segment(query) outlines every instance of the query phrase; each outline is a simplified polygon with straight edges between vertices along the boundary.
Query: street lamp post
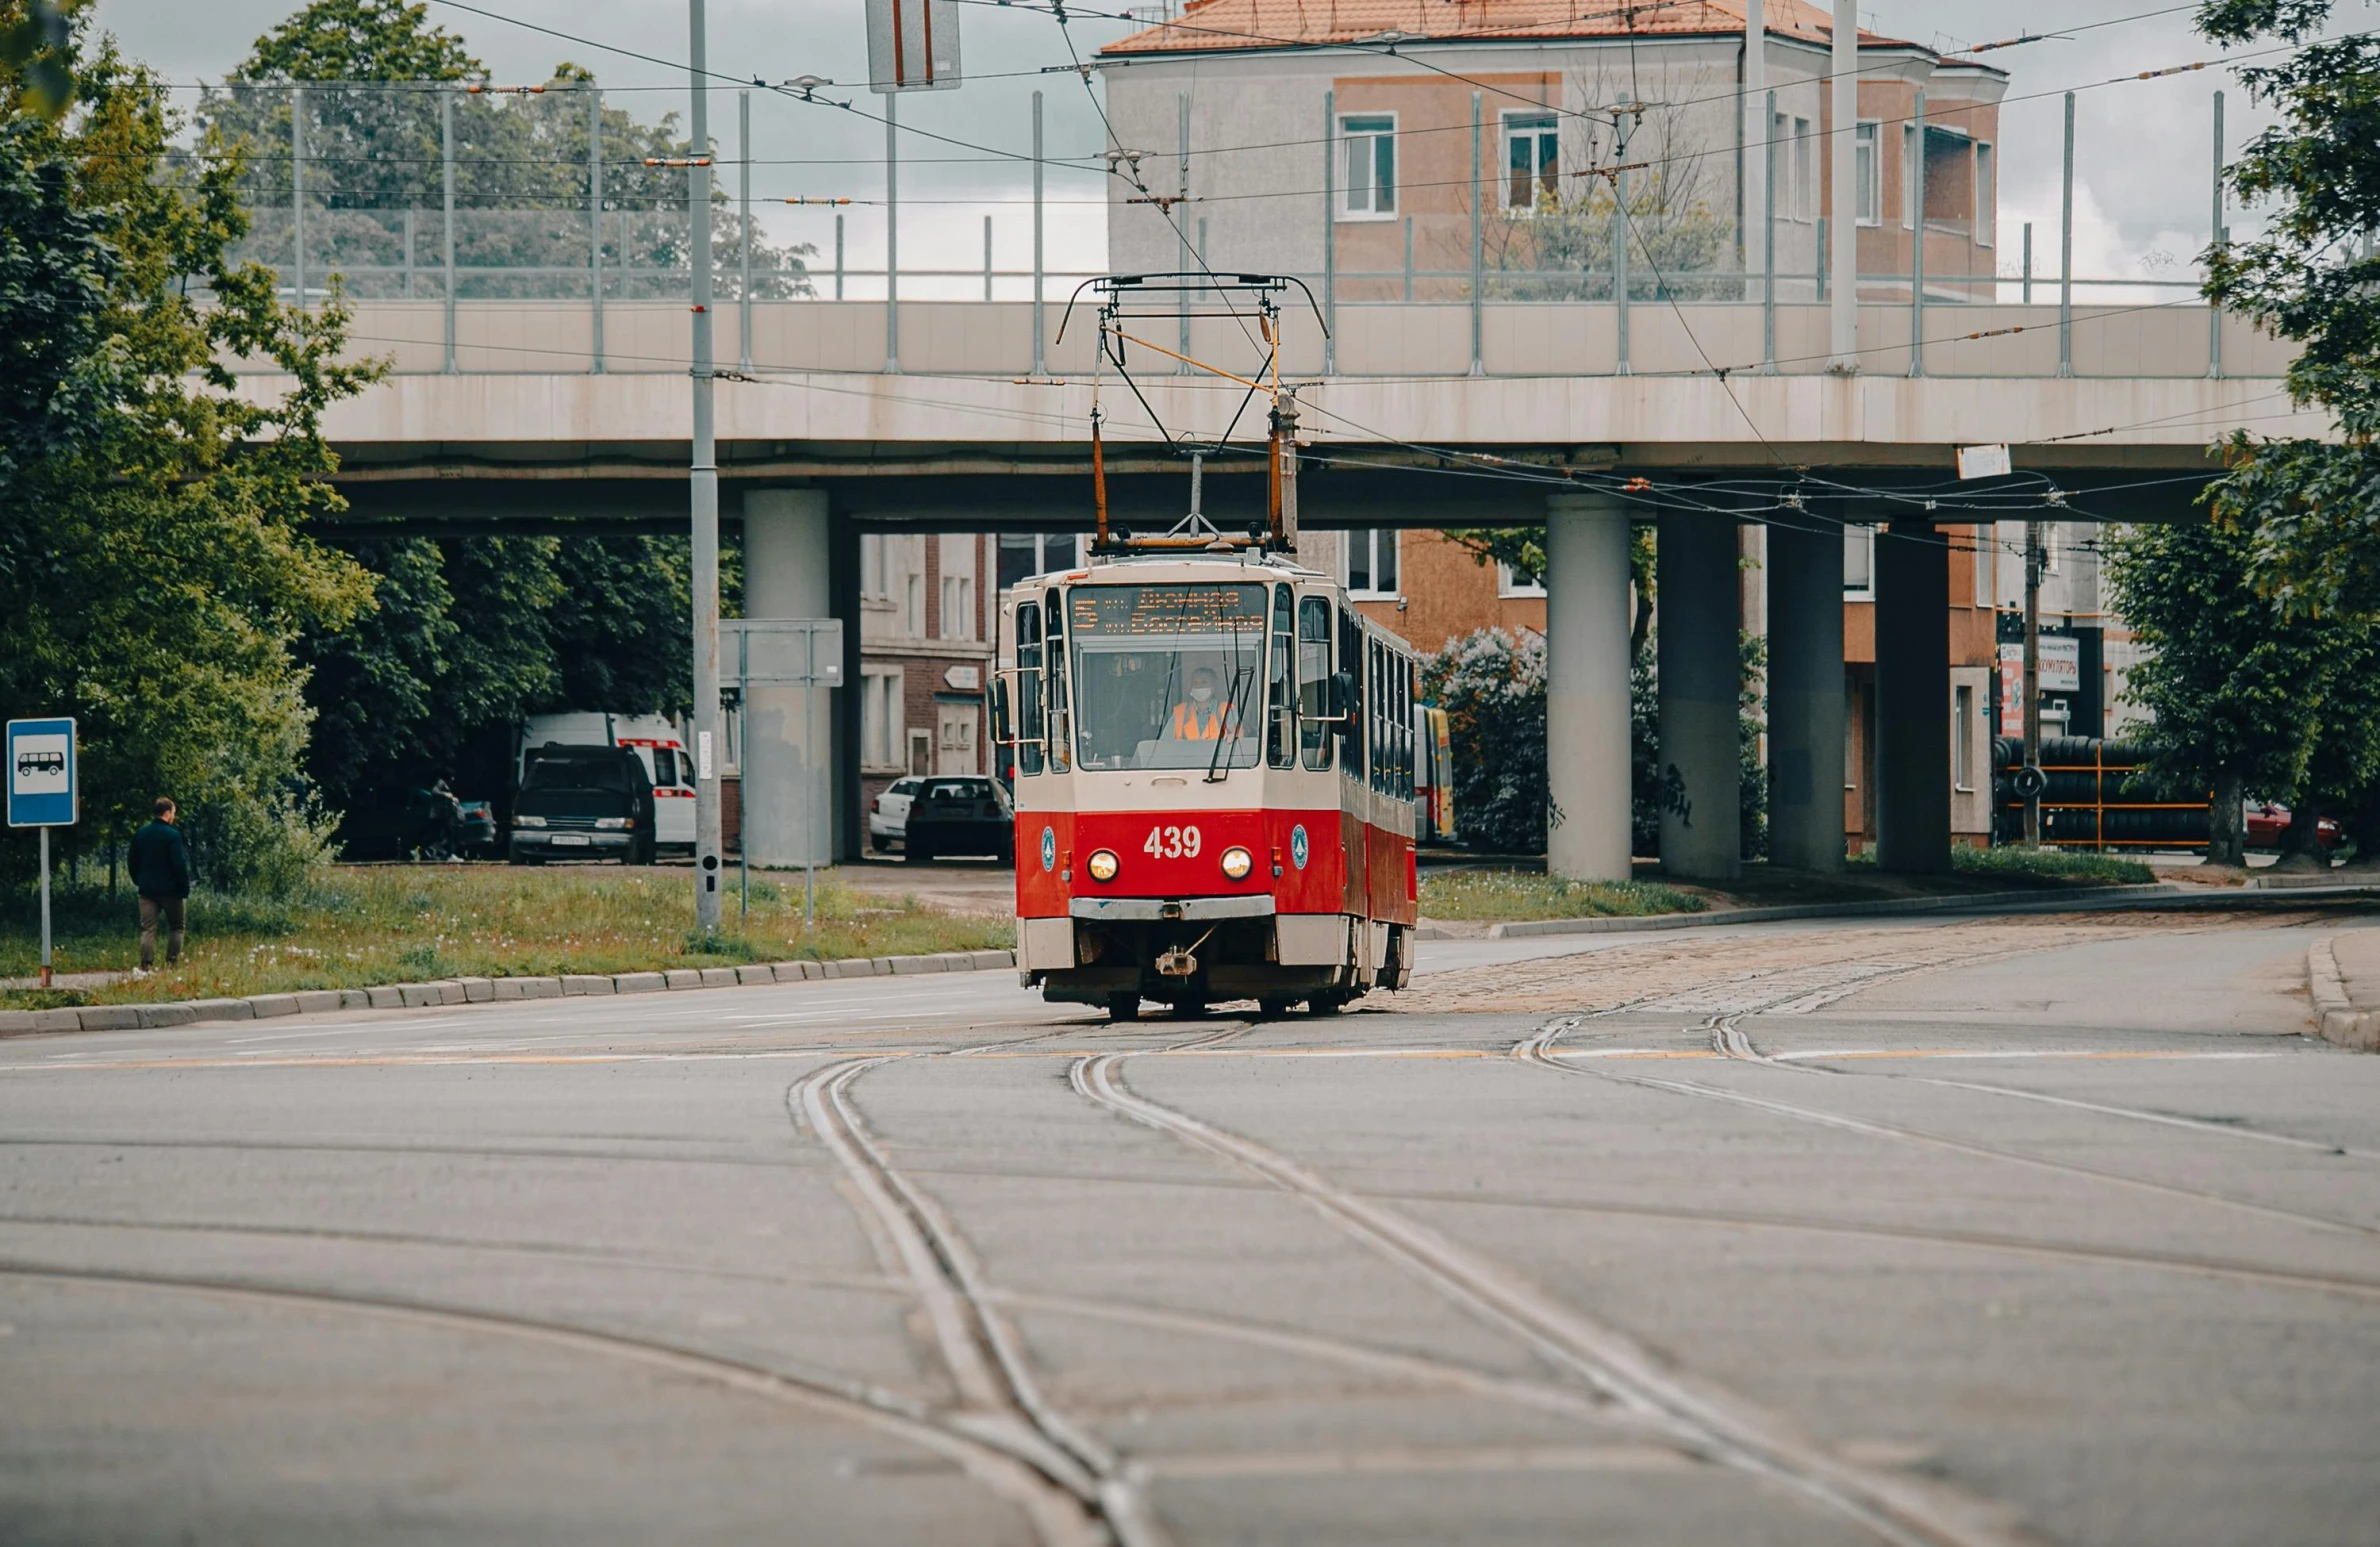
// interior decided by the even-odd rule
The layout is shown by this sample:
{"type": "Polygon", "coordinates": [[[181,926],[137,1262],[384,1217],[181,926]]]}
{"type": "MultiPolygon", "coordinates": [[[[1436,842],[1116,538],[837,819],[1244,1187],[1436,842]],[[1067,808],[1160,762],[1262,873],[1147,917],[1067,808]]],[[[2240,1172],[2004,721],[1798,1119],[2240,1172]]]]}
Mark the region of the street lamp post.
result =
{"type": "Polygon", "coordinates": [[[716,934],[721,922],[722,830],[719,655],[718,500],[714,408],[711,250],[709,224],[711,169],[707,132],[706,51],[704,0],[689,0],[691,105],[688,186],[690,228],[692,432],[690,468],[692,667],[696,753],[696,917],[699,930],[716,934]]]}

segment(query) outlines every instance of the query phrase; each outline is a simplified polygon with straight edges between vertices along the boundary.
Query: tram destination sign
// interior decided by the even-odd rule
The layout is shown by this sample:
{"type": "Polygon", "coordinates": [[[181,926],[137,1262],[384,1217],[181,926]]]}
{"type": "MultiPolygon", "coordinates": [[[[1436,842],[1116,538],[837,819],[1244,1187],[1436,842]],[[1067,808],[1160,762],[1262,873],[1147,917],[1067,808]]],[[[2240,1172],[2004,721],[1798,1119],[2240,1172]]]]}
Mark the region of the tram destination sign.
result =
{"type": "Polygon", "coordinates": [[[1164,584],[1074,586],[1069,593],[1072,626],[1077,633],[1108,636],[1171,635],[1190,633],[1262,633],[1266,624],[1266,587],[1258,583],[1164,584]]]}

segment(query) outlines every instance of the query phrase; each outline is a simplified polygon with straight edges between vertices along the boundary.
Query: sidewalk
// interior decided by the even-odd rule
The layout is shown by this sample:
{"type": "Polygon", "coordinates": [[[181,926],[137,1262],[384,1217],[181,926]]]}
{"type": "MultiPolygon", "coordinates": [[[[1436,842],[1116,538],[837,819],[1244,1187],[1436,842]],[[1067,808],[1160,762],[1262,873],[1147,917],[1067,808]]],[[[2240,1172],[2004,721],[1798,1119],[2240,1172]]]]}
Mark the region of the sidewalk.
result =
{"type": "Polygon", "coordinates": [[[2309,949],[2309,983],[2322,1036],[2349,1048],[2380,1052],[2380,928],[2345,932],[2317,942],[2309,949]]]}

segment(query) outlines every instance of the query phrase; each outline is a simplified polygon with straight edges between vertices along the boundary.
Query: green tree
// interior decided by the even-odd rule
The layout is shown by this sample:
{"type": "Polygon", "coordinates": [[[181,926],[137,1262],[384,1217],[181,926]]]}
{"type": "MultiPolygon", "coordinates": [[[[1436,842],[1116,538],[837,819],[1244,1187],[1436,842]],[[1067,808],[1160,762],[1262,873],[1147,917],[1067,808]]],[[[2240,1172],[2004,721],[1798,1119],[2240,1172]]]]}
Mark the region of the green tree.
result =
{"type": "MultiPolygon", "coordinates": [[[[370,380],[371,368],[341,364],[346,316],[336,305],[305,316],[278,305],[272,275],[231,259],[245,226],[236,195],[239,159],[211,136],[177,166],[169,153],[179,129],[161,80],[86,36],[80,21],[58,50],[75,105],[53,120],[14,78],[0,86],[0,332],[10,400],[0,502],[0,702],[7,715],[74,713],[83,732],[84,844],[120,837],[161,790],[183,801],[202,870],[217,885],[281,884],[298,876],[318,845],[294,793],[310,718],[292,645],[304,630],[338,626],[367,601],[370,581],[353,563],[305,535],[309,519],[341,507],[326,478],[336,465],[319,432],[322,410],[370,380]],[[287,382],[276,398],[245,395],[229,361],[254,361],[287,382]]],[[[25,0],[0,0],[0,31],[26,19],[25,0]]]]}
{"type": "Polygon", "coordinates": [[[2248,794],[2288,799],[2311,824],[2323,806],[2372,781],[2374,627],[2360,614],[2279,613],[2254,583],[2260,533],[2239,521],[2208,524],[2140,527],[2110,540],[2107,571],[2118,610],[2131,625],[2144,652],[2128,677],[2128,698],[2154,718],[2135,738],[2150,754],[2139,780],[2172,799],[2211,798],[2211,863],[2244,864],[2241,805],[2248,794]]]}
{"type": "Polygon", "coordinates": [[[2256,241],[2209,248],[2206,293],[2213,303],[2250,318],[2302,347],[2286,378],[2292,398],[2335,415],[2343,444],[2308,439],[2260,440],[2238,433],[2225,446],[2232,471],[2212,491],[2217,518],[2256,532],[2255,579],[2267,593],[2291,609],[2372,608],[2380,594],[2380,389],[2380,260],[2373,255],[2372,232],[2380,226],[2380,38],[2367,30],[2323,39],[2333,0],[2208,0],[2198,14],[2199,29],[2218,44],[2291,44],[2280,58],[2239,70],[2252,98],[2274,110],[2279,120],[2255,139],[2224,174],[2235,194],[2270,211],[2270,224],[2256,241]]]}
{"type": "Polygon", "coordinates": [[[1548,819],[1545,657],[1542,637],[1526,633],[1519,639],[1491,627],[1456,640],[1424,663],[1421,679],[1422,696],[1447,712],[1454,767],[1453,791],[1458,837],[1463,844],[1488,851],[1533,854],[1545,849],[1548,819]]]}

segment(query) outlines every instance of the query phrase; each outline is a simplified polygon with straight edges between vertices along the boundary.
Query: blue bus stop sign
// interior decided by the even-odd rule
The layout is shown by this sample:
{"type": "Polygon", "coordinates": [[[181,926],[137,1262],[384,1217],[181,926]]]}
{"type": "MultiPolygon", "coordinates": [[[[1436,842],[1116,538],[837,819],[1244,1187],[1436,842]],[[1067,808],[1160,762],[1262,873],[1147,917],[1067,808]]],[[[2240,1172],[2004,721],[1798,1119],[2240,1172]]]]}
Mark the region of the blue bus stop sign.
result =
{"type": "Polygon", "coordinates": [[[78,787],[76,757],[76,722],[70,718],[9,721],[6,727],[7,816],[10,827],[71,826],[78,818],[78,787]]]}

